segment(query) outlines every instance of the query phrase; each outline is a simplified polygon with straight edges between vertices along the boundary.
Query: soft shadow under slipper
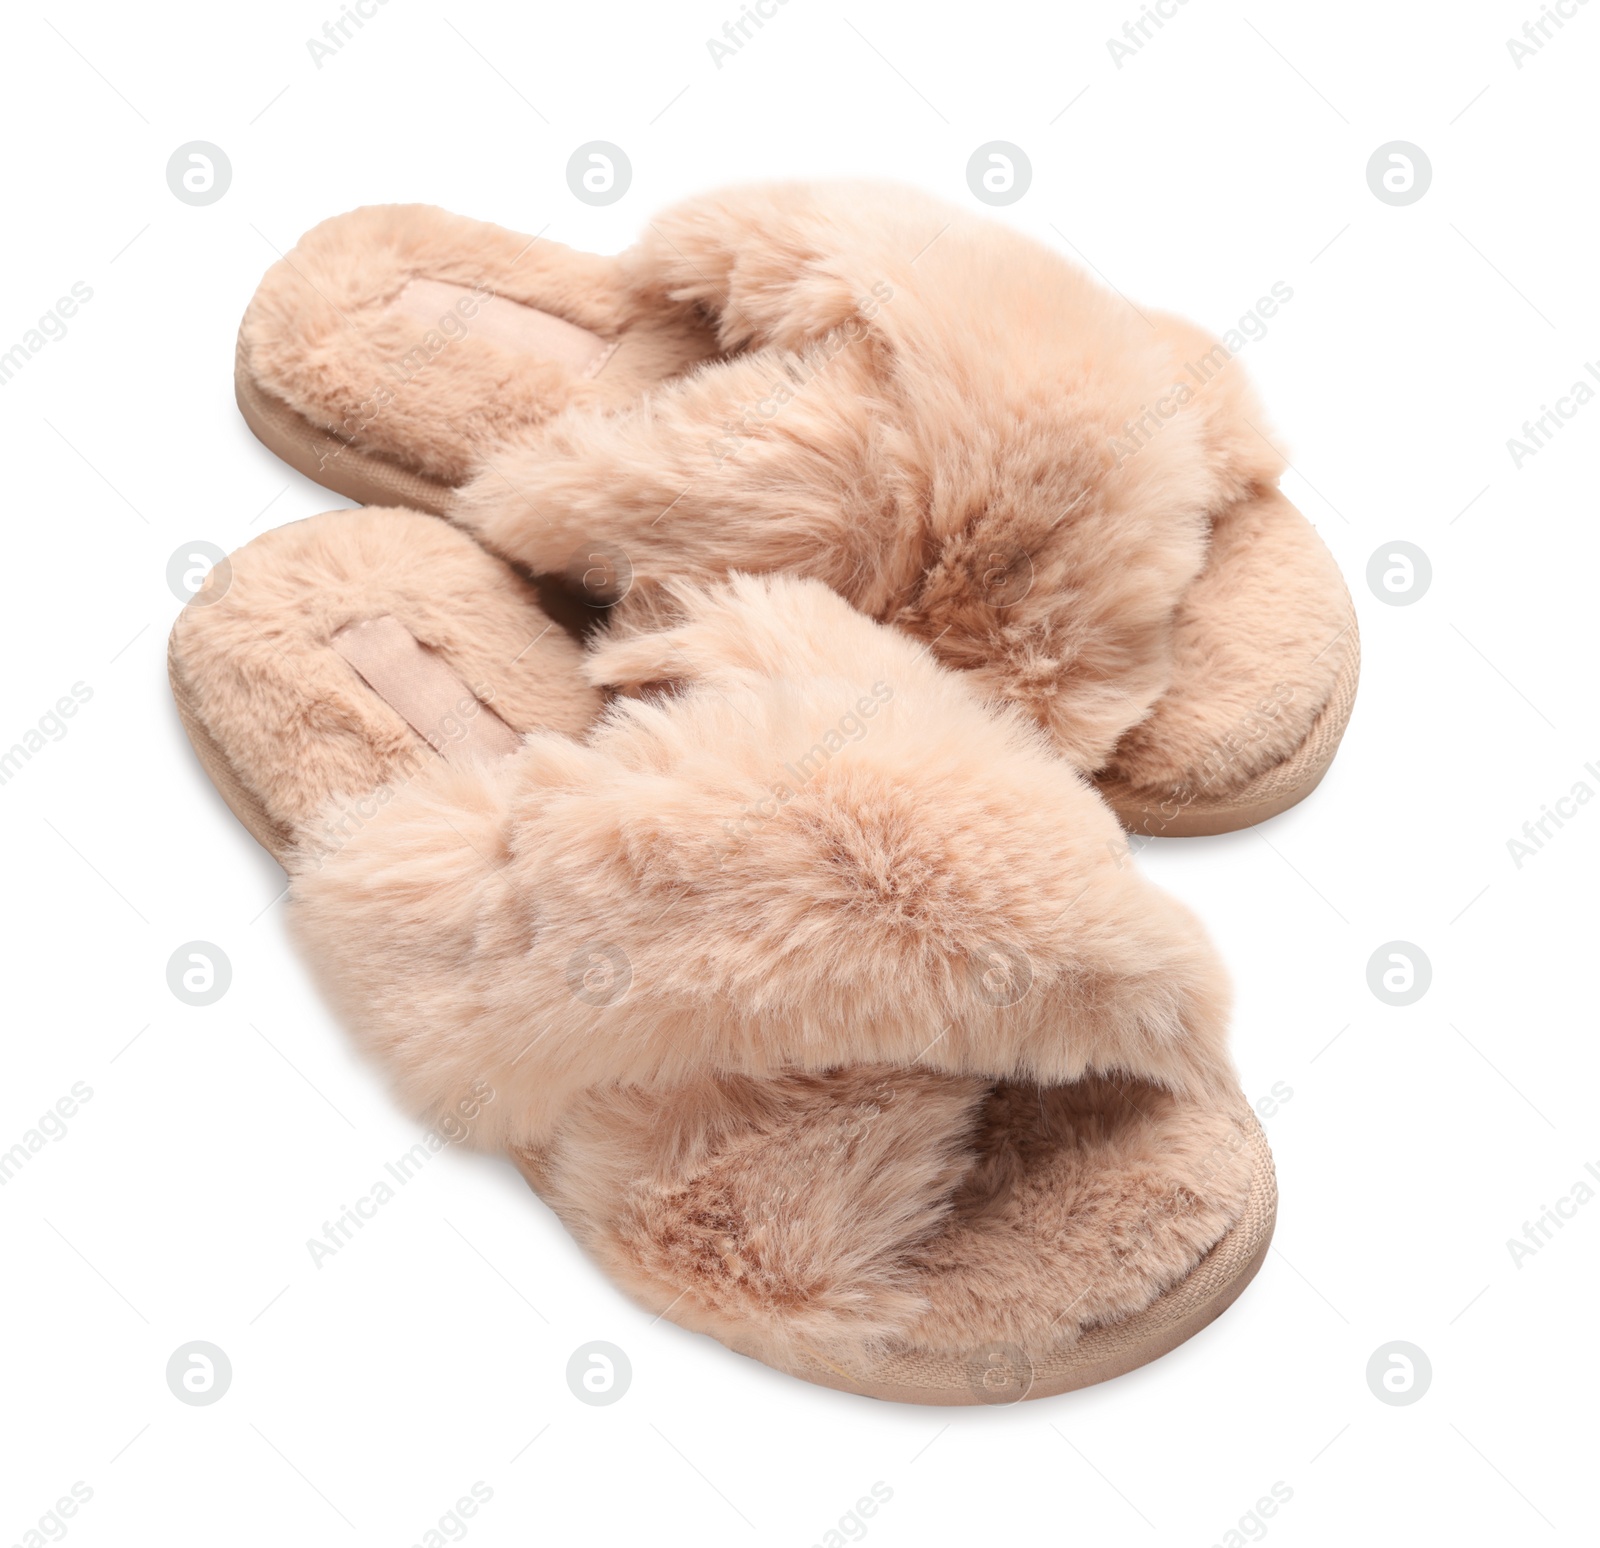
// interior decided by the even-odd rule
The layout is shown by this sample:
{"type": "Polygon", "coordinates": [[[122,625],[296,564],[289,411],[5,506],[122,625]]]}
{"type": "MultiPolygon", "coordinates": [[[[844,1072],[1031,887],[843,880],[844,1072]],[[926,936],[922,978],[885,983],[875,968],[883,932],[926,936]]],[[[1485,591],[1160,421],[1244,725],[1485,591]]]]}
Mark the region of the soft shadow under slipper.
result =
{"type": "Polygon", "coordinates": [[[812,581],[769,576],[674,592],[675,626],[583,650],[542,612],[530,585],[447,523],[402,510],[331,512],[260,536],[218,567],[173,627],[168,664],[180,715],[204,766],[233,810],[290,872],[290,925],[332,1003],[414,1112],[432,1121],[471,1110],[473,1144],[506,1150],[590,1253],[640,1305],[778,1368],[850,1392],[923,1403],[974,1403],[1043,1396],[1115,1376],[1174,1348],[1229,1306],[1263,1261],[1276,1212],[1272,1160],[1227,1059],[1225,978],[1194,917],[1139,876],[1112,814],[1018,711],[986,705],[973,681],[812,581]],[[594,684],[667,681],[675,690],[605,701],[594,684]]]}
{"type": "Polygon", "coordinates": [[[369,207],[322,223],[267,273],[242,322],[237,358],[237,399],[256,434],[294,466],[354,499],[443,512],[529,570],[608,590],[620,620],[657,621],[668,581],[780,570],[820,578],[869,615],[902,628],[1046,727],[1130,827],[1149,835],[1210,834],[1256,823],[1301,800],[1324,775],[1350,715],[1360,663],[1354,613],[1340,573],[1315,531],[1275,487],[1284,465],[1230,349],[1177,319],[1138,311],[1048,249],[1013,231],[892,185],[756,187],[693,200],[658,218],[638,246],[616,257],[593,256],[423,206],[369,207]]]}

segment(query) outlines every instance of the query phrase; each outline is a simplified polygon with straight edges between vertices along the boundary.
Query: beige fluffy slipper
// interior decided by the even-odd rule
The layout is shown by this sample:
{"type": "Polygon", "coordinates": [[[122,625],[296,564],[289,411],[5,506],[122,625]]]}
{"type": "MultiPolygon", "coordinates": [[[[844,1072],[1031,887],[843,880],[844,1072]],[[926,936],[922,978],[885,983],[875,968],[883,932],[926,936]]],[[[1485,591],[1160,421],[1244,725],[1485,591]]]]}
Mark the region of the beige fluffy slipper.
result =
{"type": "Polygon", "coordinates": [[[666,583],[781,570],[821,579],[870,616],[900,627],[1043,724],[1131,827],[1154,836],[1221,832],[1265,819],[1306,796],[1328,768],[1351,711],[1360,662],[1353,609],[1338,569],[1313,529],[1275,488],[1284,460],[1267,439],[1242,369],[1223,345],[1172,317],[1146,318],[1047,249],[1016,233],[896,187],[789,185],[699,198],[658,218],[635,249],[598,258],[420,205],[367,208],[322,223],[268,272],[243,321],[237,358],[237,398],[256,434],[299,470],[353,498],[444,512],[515,563],[621,599],[617,622],[659,622],[666,583]]]}
{"type": "Polygon", "coordinates": [[[431,1120],[471,1111],[473,1144],[505,1148],[578,1239],[639,1304],[787,1372],[853,1392],[928,1404],[998,1401],[1060,1392],[1121,1373],[1170,1350],[1228,1307],[1262,1262],[1276,1211],[1271,1157],[1225,1055],[1227,985],[1195,919],[1139,877],[1112,814],[1018,710],[986,704],[975,682],[811,580],[770,576],[672,592],[676,624],[583,649],[544,613],[528,583],[449,524],[413,512],[374,509],[330,513],[262,535],[217,568],[174,626],[168,663],[180,715],[204,765],[233,810],[289,871],[292,928],[332,1002],[412,1110],[431,1120]],[[675,690],[607,700],[601,688],[670,679],[675,690]]]}

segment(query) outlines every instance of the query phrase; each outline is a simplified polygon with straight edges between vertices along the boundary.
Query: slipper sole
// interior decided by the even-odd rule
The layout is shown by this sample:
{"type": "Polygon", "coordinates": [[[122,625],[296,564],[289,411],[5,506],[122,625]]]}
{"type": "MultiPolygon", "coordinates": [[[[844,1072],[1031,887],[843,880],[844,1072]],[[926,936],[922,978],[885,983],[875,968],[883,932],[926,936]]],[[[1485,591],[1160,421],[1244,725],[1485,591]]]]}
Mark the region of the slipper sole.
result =
{"type": "Polygon", "coordinates": [[[236,348],[234,379],[236,403],[252,433],[278,457],[311,480],[363,505],[401,506],[441,516],[452,489],[444,483],[358,449],[304,418],[286,402],[260,387],[250,370],[242,330],[236,348]]]}

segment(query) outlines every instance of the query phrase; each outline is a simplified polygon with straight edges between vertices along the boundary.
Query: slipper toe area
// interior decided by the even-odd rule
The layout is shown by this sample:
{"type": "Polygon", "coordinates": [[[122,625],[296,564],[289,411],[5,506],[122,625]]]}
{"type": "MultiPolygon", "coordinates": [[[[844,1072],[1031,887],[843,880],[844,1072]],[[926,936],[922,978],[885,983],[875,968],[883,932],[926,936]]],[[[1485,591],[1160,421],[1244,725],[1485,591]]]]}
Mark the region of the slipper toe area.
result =
{"type": "Polygon", "coordinates": [[[862,1067],[762,1082],[727,1078],[649,1094],[616,1088],[585,1099],[541,1161],[538,1186],[578,1239],[640,1305],[769,1363],[790,1369],[818,1361],[841,1376],[864,1379],[885,1360],[919,1362],[958,1387],[975,1352],[998,1343],[1020,1348],[1037,1364],[1062,1357],[1087,1329],[1135,1316],[1185,1277],[1242,1216],[1261,1180],[1236,1117],[1142,1082],[1101,1077],[1049,1087],[893,1067],[862,1067]]]}
{"type": "Polygon", "coordinates": [[[1100,1076],[1062,1087],[1003,1082],[988,1092],[973,1143],[978,1159],[962,1180],[944,1228],[918,1249],[917,1266],[929,1289],[930,1309],[909,1331],[909,1341],[923,1348],[963,1351],[997,1341],[1016,1344],[1037,1358],[1074,1342],[1085,1329],[1135,1315],[1187,1274],[1242,1215],[1256,1178],[1238,1118],[1225,1109],[1190,1101],[1146,1082],[1100,1076]]]}
{"type": "Polygon", "coordinates": [[[539,1189],[575,1236],[641,1306],[770,1361],[791,1365],[810,1352],[859,1363],[898,1339],[929,1307],[927,1291],[908,1253],[937,1230],[958,1184],[976,1160],[970,1145],[988,1087],[977,1078],[890,1066],[859,1066],[815,1075],[792,1073],[765,1080],[725,1076],[649,1093],[623,1087],[593,1093],[576,1106],[546,1158],[539,1189]]]}
{"type": "Polygon", "coordinates": [[[1311,524],[1275,489],[1234,505],[1217,518],[1206,565],[1188,590],[1175,619],[1171,685],[1146,718],[1122,739],[1105,774],[1121,789],[1139,794],[1152,806],[1223,799],[1296,756],[1332,698],[1356,648],[1353,607],[1339,568],[1311,524]]]}

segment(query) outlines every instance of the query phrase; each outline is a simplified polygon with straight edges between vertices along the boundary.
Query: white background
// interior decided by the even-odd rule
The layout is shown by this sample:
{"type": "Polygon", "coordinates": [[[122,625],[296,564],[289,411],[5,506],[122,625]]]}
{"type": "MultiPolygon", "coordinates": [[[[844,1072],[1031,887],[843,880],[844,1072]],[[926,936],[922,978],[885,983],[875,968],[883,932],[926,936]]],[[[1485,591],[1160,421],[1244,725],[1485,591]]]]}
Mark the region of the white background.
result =
{"type": "Polygon", "coordinates": [[[875,1481],[894,1492],[866,1529],[871,1542],[1218,1543],[1278,1480],[1294,1492],[1265,1530],[1276,1543],[1592,1541],[1599,1200],[1518,1268],[1505,1243],[1597,1163],[1593,872],[1600,804],[1588,806],[1518,869],[1506,843],[1600,761],[1594,685],[1595,404],[1518,471],[1505,442],[1598,358],[1593,161],[1600,4],[1585,7],[1518,71],[1506,47],[1534,3],[1315,6],[1190,2],[1118,70],[1106,46],[1137,2],[934,11],[925,6],[792,0],[720,70],[705,46],[736,6],[387,5],[319,70],[306,47],[336,1],[272,5],[48,6],[6,20],[3,351],[79,280],[94,299],[0,391],[6,502],[0,746],[10,746],[80,681],[93,698],[0,792],[6,924],[0,1150],[82,1080],[94,1096],[0,1193],[0,1546],[15,1543],[79,1479],[94,1496],[66,1525],[78,1544],[413,1544],[478,1480],[493,1490],[469,1541],[818,1544],[875,1481]],[[365,202],[426,201],[584,248],[617,251],[663,203],[736,179],[852,174],[901,179],[968,206],[966,159],[995,138],[1026,149],[1034,182],[1001,217],[1091,264],[1128,296],[1224,329],[1280,280],[1295,296],[1244,356],[1295,465],[1284,486],[1324,534],[1352,584],[1365,641],[1363,687],[1339,761],[1312,800],[1254,833],[1155,843],[1139,862],[1205,916],[1237,981],[1236,1052],[1251,1096],[1293,1088],[1268,1125],[1284,1192],[1275,1252],[1236,1308],[1173,1356],[1099,1389],[999,1411],[893,1407],[803,1386],[622,1300],[502,1159],[449,1152],[320,1271],[304,1244],[417,1136],[311,992],[282,932],[279,872],[223,808],[184,742],[164,681],[168,556],[196,538],[231,550],[261,530],[343,502],[287,471],[250,437],[231,401],[235,325],[263,269],[316,220],[365,202]],[[623,145],[635,179],[620,203],[594,210],[567,191],[566,158],[592,138],[623,145]],[[578,1404],[563,1379],[569,1353],[596,1338],[628,1351],[634,1383],[613,1407],[578,1404]],[[172,950],[197,937],[224,947],[235,978],[212,1008],[180,1005],[164,980],[172,950]],[[214,1407],[180,1405],[163,1378],[171,1351],[200,1338],[228,1352],[233,1386],[214,1407]],[[193,209],[167,191],[168,155],[196,138],[221,144],[234,166],[226,197],[193,209]],[[1367,959],[1395,938],[1421,946],[1435,975],[1421,1002],[1396,1010],[1368,992],[1367,959]],[[1367,158],[1394,138],[1423,146],[1434,168],[1426,197],[1395,209],[1368,191],[1367,158]],[[1424,1348],[1434,1376],[1421,1402],[1391,1408],[1367,1390],[1367,1357],[1396,1338],[1424,1348]],[[1370,555],[1401,539],[1431,556],[1432,589],[1412,607],[1384,606],[1364,582],[1370,555]]]}

